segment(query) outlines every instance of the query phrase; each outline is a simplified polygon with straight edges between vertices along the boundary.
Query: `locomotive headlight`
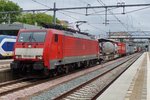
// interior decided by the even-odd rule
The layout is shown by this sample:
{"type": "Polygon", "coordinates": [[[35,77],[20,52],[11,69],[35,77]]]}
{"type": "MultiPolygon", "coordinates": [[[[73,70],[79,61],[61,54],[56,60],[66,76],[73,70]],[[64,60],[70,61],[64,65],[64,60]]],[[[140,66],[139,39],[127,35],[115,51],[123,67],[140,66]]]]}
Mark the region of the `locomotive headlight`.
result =
{"type": "Polygon", "coordinates": [[[20,56],[22,55],[16,55],[15,58],[17,58],[17,59],[22,57],[20,56]]]}
{"type": "Polygon", "coordinates": [[[35,57],[38,59],[42,59],[42,57],[43,56],[39,55],[35,57]]]}
{"type": "Polygon", "coordinates": [[[15,58],[19,58],[20,57],[16,55],[15,58]]]}

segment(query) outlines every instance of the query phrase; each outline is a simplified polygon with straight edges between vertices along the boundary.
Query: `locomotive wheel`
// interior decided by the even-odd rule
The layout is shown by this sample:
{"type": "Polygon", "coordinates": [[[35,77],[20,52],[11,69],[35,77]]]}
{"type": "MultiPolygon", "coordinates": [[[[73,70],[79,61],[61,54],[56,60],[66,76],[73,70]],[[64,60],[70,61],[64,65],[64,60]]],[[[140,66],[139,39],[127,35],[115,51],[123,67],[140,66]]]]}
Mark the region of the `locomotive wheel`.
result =
{"type": "Polygon", "coordinates": [[[19,72],[19,69],[14,69],[14,68],[11,70],[13,74],[19,74],[20,70],[19,72]]]}
{"type": "Polygon", "coordinates": [[[85,61],[84,64],[85,68],[88,68],[89,66],[88,61],[85,61]]]}
{"type": "Polygon", "coordinates": [[[69,73],[69,68],[66,64],[66,66],[64,66],[64,70],[65,74],[69,73]]]}
{"type": "Polygon", "coordinates": [[[58,75],[57,70],[55,69],[53,69],[49,71],[50,73],[50,77],[54,77],[58,75]]]}
{"type": "Polygon", "coordinates": [[[58,75],[63,74],[65,73],[65,68],[62,66],[57,66],[57,74],[60,74],[58,75]]]}
{"type": "Polygon", "coordinates": [[[50,70],[46,68],[44,68],[43,72],[44,76],[50,77],[50,70]]]}

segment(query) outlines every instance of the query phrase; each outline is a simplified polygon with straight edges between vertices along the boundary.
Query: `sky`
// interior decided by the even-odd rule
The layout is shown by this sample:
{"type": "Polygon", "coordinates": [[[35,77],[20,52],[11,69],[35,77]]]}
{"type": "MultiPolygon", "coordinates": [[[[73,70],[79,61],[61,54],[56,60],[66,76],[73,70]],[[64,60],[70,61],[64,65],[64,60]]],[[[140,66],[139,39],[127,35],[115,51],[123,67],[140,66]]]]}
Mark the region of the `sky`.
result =
{"type": "MultiPolygon", "coordinates": [[[[122,8],[113,8],[115,9],[109,8],[111,9],[108,13],[107,20],[108,18],[109,24],[107,25],[104,24],[105,20],[105,15],[104,10],[106,9],[94,9],[88,10],[89,16],[85,16],[85,10],[76,10],[60,11],[56,12],[56,16],[58,19],[70,21],[68,22],[73,26],[75,26],[76,23],[74,22],[79,21],[87,21],[87,23],[82,23],[84,24],[80,25],[81,30],[92,34],[95,35],[99,35],[103,37],[107,36],[108,32],[130,31],[141,31],[139,32],[150,30],[150,16],[149,11],[150,13],[150,7],[147,7],[146,9],[140,10],[138,11],[125,14],[120,14],[124,11],[123,10],[122,8]]],[[[22,8],[25,10],[34,9],[42,9],[53,8],[53,5],[55,1],[56,3],[56,8],[71,7],[80,7],[84,6],[84,7],[90,4],[90,6],[102,6],[101,1],[106,5],[117,5],[118,2],[122,3],[123,2],[126,4],[141,4],[150,3],[150,1],[148,0],[10,0],[16,3],[22,8]]],[[[135,10],[143,8],[145,8],[146,7],[132,7],[130,8],[125,8],[125,12],[129,12],[135,10]]],[[[46,12],[47,14],[52,15],[53,15],[53,12],[46,12]]],[[[146,34],[148,33],[144,33],[142,34],[146,34]]]]}

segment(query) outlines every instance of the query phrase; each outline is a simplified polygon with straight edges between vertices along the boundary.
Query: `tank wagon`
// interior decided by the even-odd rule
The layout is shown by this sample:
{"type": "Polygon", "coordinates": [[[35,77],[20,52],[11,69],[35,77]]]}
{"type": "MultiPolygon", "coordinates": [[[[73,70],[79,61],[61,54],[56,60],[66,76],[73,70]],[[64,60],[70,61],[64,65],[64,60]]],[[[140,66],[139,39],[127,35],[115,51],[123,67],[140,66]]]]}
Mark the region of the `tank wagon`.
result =
{"type": "Polygon", "coordinates": [[[134,48],[135,46],[134,45],[130,43],[126,43],[126,55],[133,54],[135,52],[134,48]]]}
{"type": "Polygon", "coordinates": [[[125,43],[111,40],[107,39],[98,39],[99,44],[100,48],[100,52],[101,50],[100,54],[100,58],[105,61],[108,60],[110,60],[120,57],[131,54],[135,53],[135,48],[134,50],[135,46],[128,44],[130,43],[125,43]]]}
{"type": "Polygon", "coordinates": [[[19,31],[17,40],[15,45],[14,54],[14,60],[11,64],[11,69],[14,71],[22,70],[26,71],[37,70],[41,70],[46,74],[50,73],[51,72],[61,72],[65,71],[66,72],[71,68],[80,67],[84,65],[84,66],[88,66],[95,63],[100,60],[99,57],[99,46],[97,40],[96,40],[91,36],[87,34],[76,31],[69,31],[53,29],[42,29],[38,30],[21,30],[19,31]]]}
{"type": "Polygon", "coordinates": [[[98,39],[99,44],[101,53],[100,54],[101,56],[100,57],[103,61],[110,60],[111,60],[118,57],[118,47],[115,41],[114,41],[107,39],[98,39]]]}

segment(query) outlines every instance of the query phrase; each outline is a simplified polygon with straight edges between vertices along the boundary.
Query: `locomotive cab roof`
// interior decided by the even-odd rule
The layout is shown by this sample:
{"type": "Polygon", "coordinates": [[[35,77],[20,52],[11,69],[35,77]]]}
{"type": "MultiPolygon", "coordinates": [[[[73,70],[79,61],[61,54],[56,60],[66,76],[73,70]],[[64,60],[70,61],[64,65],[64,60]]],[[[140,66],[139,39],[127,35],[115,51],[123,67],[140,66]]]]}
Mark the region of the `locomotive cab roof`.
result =
{"type": "Polygon", "coordinates": [[[54,25],[56,26],[51,25],[47,25],[47,23],[44,27],[46,28],[44,29],[22,29],[19,31],[24,32],[34,31],[32,32],[37,31],[51,31],[56,34],[63,34],[69,36],[73,36],[74,37],[88,39],[95,40],[95,36],[88,33],[80,32],[76,30],[71,29],[63,27],[59,25],[54,25]]]}

